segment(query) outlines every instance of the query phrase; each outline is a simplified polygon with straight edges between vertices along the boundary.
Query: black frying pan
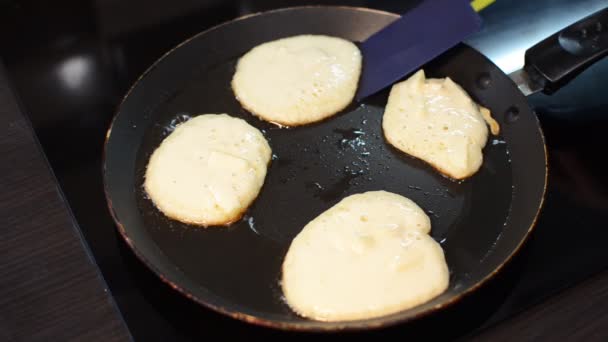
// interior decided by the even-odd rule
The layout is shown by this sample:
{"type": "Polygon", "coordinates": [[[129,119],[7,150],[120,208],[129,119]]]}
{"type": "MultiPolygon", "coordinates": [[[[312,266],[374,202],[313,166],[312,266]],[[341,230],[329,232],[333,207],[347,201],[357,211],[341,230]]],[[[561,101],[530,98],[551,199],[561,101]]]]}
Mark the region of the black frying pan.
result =
{"type": "Polygon", "coordinates": [[[543,201],[547,176],[546,153],[539,122],[513,81],[480,53],[465,45],[455,47],[425,67],[430,77],[450,77],[465,88],[476,101],[489,108],[502,127],[501,135],[488,141],[481,170],[471,178],[460,183],[446,179],[425,164],[407,156],[388,145],[383,138],[380,124],[388,92],[380,93],[360,104],[353,104],[335,117],[317,124],[289,129],[282,129],[257,119],[239,106],[229,86],[237,58],[261,42],[303,33],[335,35],[358,43],[395,19],[397,15],[368,9],[340,7],[306,7],[280,10],[244,17],[204,32],[183,43],[156,62],[136,83],[125,98],[107,134],[104,167],[105,190],[110,209],[122,236],[140,259],[166,282],[189,298],[212,309],[249,322],[285,329],[310,330],[361,329],[403,322],[445,307],[478,288],[498,271],[520,248],[532,229],[543,201]],[[401,194],[412,199],[428,212],[432,221],[432,236],[443,245],[451,274],[450,288],[434,300],[412,309],[375,319],[333,323],[311,321],[295,315],[283,301],[279,284],[281,264],[290,242],[305,224],[344,197],[351,194],[381,189],[401,194]],[[144,170],[150,155],[175,124],[193,114],[224,112],[242,118],[265,133],[275,155],[260,195],[242,220],[226,228],[198,228],[168,219],[155,208],[142,189],[144,170]]]}

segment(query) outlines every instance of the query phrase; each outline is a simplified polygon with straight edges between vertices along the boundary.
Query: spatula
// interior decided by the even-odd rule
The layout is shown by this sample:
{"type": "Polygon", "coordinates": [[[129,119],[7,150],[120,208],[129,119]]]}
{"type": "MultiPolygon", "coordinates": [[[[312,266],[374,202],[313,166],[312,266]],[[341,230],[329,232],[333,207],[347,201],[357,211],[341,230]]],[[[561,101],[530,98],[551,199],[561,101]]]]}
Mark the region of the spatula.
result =
{"type": "Polygon", "coordinates": [[[478,0],[472,3],[468,0],[424,0],[421,4],[404,14],[398,19],[370,37],[360,45],[364,61],[361,80],[356,97],[358,101],[381,90],[420,68],[426,63],[462,41],[481,28],[481,19],[475,10],[479,10],[490,2],[486,0],[481,6],[478,0]]]}

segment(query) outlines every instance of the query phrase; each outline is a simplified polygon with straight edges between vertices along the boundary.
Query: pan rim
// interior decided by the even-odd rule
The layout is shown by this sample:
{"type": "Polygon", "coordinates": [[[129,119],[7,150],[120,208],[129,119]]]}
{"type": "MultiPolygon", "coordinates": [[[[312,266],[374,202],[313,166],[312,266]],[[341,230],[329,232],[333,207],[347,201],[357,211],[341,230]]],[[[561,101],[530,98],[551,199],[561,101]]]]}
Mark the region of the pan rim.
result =
{"type": "Polygon", "coordinates": [[[218,29],[230,24],[250,18],[268,14],[319,8],[351,10],[376,13],[397,18],[401,16],[391,12],[363,7],[351,6],[335,6],[312,5],[308,6],[294,6],[265,11],[260,11],[244,15],[222,23],[202,31],[184,40],[166,52],[153,63],[134,81],[117,106],[105,136],[102,158],[102,174],[105,198],[111,216],[122,238],[133,252],[135,256],[166,284],[179,293],[197,304],[228,317],[259,326],[291,331],[316,332],[362,331],[382,328],[410,322],[424,317],[453,305],[475,292],[494,277],[518,254],[529,238],[535,227],[545,202],[548,178],[548,156],[545,138],[537,116],[533,118],[539,131],[543,146],[545,161],[544,181],[539,203],[533,219],[525,234],[507,257],[488,274],[462,292],[443,302],[413,315],[403,315],[405,311],[389,316],[350,321],[334,322],[313,321],[307,322],[290,322],[268,319],[224,308],[200,298],[181,286],[171,281],[151,262],[144,255],[134,244],[114,210],[112,199],[110,198],[106,167],[107,155],[107,148],[114,124],[125,102],[134,90],[146,76],[154,70],[165,58],[176,50],[199,36],[218,29]]]}

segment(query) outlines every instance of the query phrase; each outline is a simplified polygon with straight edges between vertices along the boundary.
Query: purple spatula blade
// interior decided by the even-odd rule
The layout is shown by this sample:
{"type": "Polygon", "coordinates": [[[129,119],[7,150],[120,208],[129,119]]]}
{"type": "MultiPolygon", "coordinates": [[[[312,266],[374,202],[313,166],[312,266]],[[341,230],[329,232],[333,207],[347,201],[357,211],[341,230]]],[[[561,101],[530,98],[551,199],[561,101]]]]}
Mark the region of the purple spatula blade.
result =
{"type": "Polygon", "coordinates": [[[361,45],[363,57],[363,67],[360,84],[356,96],[357,102],[362,99],[379,91],[412,72],[419,69],[426,63],[449,49],[480,29],[481,25],[481,19],[471,6],[468,0],[425,0],[421,4],[366,40],[361,45]]]}

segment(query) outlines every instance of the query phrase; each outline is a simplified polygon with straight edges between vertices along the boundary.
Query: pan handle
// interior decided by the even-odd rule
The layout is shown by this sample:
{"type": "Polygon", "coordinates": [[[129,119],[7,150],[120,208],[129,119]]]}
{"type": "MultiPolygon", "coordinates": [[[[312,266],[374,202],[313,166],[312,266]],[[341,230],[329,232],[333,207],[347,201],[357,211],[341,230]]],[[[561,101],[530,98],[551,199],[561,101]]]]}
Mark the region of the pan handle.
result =
{"type": "Polygon", "coordinates": [[[526,51],[524,69],[531,81],[539,85],[545,94],[551,94],[566,84],[592,64],[608,54],[608,7],[586,17],[543,40],[526,51]]]}

